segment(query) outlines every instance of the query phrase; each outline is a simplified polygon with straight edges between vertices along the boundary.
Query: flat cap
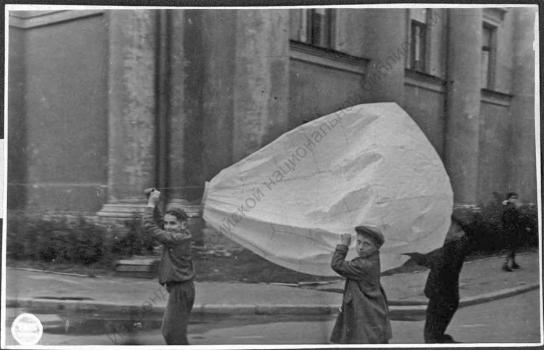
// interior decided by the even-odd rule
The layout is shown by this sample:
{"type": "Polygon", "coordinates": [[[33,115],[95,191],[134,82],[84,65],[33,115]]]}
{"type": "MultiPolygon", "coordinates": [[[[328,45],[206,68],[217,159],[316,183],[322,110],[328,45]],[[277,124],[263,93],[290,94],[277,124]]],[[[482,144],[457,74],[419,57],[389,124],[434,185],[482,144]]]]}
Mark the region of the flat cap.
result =
{"type": "Polygon", "coordinates": [[[377,243],[378,247],[381,247],[384,243],[385,240],[383,234],[376,230],[366,226],[358,226],[354,228],[356,232],[367,236],[370,237],[377,243]]]}

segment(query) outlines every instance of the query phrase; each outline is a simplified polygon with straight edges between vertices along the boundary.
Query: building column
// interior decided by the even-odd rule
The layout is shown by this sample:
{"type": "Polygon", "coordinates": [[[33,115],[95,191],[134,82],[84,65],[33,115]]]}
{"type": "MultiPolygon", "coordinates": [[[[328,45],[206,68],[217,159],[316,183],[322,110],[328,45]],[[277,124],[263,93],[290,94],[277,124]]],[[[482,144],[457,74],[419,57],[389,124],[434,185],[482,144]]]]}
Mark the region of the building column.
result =
{"type": "Polygon", "coordinates": [[[510,115],[512,135],[512,149],[509,178],[509,191],[519,192],[522,201],[536,203],[537,201],[536,157],[535,144],[535,53],[533,45],[534,40],[536,8],[514,8],[514,41],[513,84],[512,88],[513,94],[510,110],[510,115]]]}
{"type": "Polygon", "coordinates": [[[175,206],[184,210],[189,216],[188,223],[196,245],[203,245],[201,229],[203,224],[201,217],[202,207],[200,201],[205,183],[200,180],[202,147],[205,143],[202,137],[202,129],[205,125],[202,120],[202,86],[206,83],[202,75],[203,68],[202,43],[202,14],[209,10],[166,10],[166,15],[168,19],[160,40],[166,40],[165,58],[167,67],[166,71],[168,103],[166,120],[165,145],[167,149],[165,183],[166,188],[162,191],[167,202],[166,208],[175,206]]]}
{"type": "Polygon", "coordinates": [[[406,9],[365,9],[365,28],[363,49],[364,55],[371,59],[366,71],[363,87],[366,96],[365,103],[382,102],[395,102],[403,107],[404,99],[405,60],[409,52],[407,37],[405,32],[407,17],[406,9]]]}
{"type": "Polygon", "coordinates": [[[288,122],[289,64],[289,17],[288,10],[238,10],[237,15],[234,90],[234,103],[233,157],[232,161],[235,162],[257,150],[286,131],[288,122]]]}
{"type": "Polygon", "coordinates": [[[479,154],[479,135],[481,88],[481,56],[482,34],[482,9],[448,9],[448,26],[447,77],[448,81],[445,140],[445,166],[449,175],[454,195],[454,202],[459,205],[472,205],[477,204],[478,166],[479,154]]]}
{"type": "Polygon", "coordinates": [[[202,121],[205,126],[202,130],[202,138],[207,141],[202,145],[202,168],[200,174],[202,183],[209,180],[224,168],[230,166],[233,161],[233,120],[235,88],[235,83],[236,49],[236,42],[237,10],[219,9],[221,10],[208,10],[203,12],[202,51],[200,59],[204,61],[203,77],[204,85],[202,89],[202,121]]]}
{"type": "Polygon", "coordinates": [[[170,73],[171,81],[169,126],[170,130],[169,151],[169,182],[171,198],[183,199],[190,202],[197,201],[202,197],[205,181],[209,180],[224,168],[232,164],[232,144],[234,85],[236,10],[177,10],[172,12],[172,34],[170,59],[171,63],[170,73]]]}
{"type": "Polygon", "coordinates": [[[156,106],[155,95],[155,75],[156,71],[155,52],[156,15],[154,11],[136,10],[115,10],[108,13],[109,25],[109,44],[108,103],[109,123],[108,184],[108,201],[97,215],[102,217],[119,218],[129,218],[135,212],[141,211],[145,205],[144,188],[154,186],[156,161],[155,152],[155,110],[156,106]]]}

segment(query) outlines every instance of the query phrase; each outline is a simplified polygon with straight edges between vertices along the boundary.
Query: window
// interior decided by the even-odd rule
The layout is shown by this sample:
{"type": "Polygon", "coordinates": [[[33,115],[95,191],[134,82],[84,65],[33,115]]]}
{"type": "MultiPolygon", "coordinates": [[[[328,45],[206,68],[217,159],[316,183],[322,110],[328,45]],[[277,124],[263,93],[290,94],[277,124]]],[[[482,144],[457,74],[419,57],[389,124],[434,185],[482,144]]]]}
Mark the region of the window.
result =
{"type": "Polygon", "coordinates": [[[494,85],[494,78],[496,46],[496,27],[490,25],[484,22],[482,33],[482,40],[481,63],[481,88],[493,89],[494,85]]]}
{"type": "Polygon", "coordinates": [[[430,13],[429,9],[410,9],[410,22],[409,20],[410,29],[409,33],[410,35],[409,39],[410,43],[409,68],[418,71],[425,72],[427,68],[428,35],[428,21],[430,13]]]}
{"type": "Polygon", "coordinates": [[[290,18],[291,22],[291,39],[309,44],[315,46],[333,49],[334,47],[334,14],[332,9],[320,8],[312,9],[292,10],[290,18]]]}

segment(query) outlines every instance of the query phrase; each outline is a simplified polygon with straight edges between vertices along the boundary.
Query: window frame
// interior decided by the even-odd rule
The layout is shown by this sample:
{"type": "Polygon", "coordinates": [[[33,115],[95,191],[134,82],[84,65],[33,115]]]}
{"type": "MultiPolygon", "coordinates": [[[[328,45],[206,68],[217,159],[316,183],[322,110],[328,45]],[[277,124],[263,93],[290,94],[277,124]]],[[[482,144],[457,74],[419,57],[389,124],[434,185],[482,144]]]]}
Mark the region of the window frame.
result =
{"type": "Polygon", "coordinates": [[[409,65],[410,69],[421,72],[426,72],[427,63],[426,56],[427,50],[426,46],[427,40],[427,25],[424,23],[415,20],[411,20],[410,27],[410,60],[409,65]],[[419,35],[415,32],[418,27],[419,29],[419,35]],[[416,60],[416,56],[420,58],[419,60],[416,60]],[[416,43],[419,43],[419,47],[416,46],[416,43]]]}
{"type": "Polygon", "coordinates": [[[406,64],[406,68],[415,71],[428,74],[430,68],[431,50],[431,29],[432,25],[430,24],[433,18],[434,13],[432,8],[426,8],[425,22],[415,19],[411,13],[411,9],[407,9],[407,38],[409,45],[409,55],[407,55],[406,64]],[[415,56],[415,38],[414,27],[419,27],[423,37],[420,49],[421,63],[416,65],[415,56]]]}
{"type": "Polygon", "coordinates": [[[300,20],[295,41],[296,41],[319,48],[332,50],[336,50],[336,11],[332,8],[305,8],[300,10],[300,20]],[[318,26],[319,16],[316,12],[318,10],[324,10],[325,12],[324,26],[325,38],[320,40],[316,40],[317,34],[320,31],[318,26]]]}
{"type": "MultiPolygon", "coordinates": [[[[494,90],[495,86],[496,74],[496,67],[497,45],[497,38],[498,26],[487,21],[483,21],[482,26],[482,44],[480,53],[482,56],[484,51],[488,51],[487,70],[487,75],[485,83],[481,80],[481,88],[490,90],[494,90]],[[483,41],[485,29],[490,31],[490,40],[489,47],[485,46],[483,41]]],[[[483,67],[481,67],[481,72],[483,72],[483,67]]]]}

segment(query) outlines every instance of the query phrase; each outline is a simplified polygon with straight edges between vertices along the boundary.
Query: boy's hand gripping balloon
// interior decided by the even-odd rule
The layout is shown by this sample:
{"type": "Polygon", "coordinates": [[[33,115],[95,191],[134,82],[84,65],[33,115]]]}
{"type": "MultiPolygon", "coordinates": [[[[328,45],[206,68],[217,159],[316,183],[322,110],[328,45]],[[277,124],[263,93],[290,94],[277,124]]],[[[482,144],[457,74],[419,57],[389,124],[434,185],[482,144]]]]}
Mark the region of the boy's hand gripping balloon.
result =
{"type": "MultiPolygon", "coordinates": [[[[240,244],[274,263],[300,272],[322,276],[335,275],[330,266],[331,255],[342,233],[353,232],[355,226],[364,225],[380,230],[386,238],[381,250],[382,271],[397,266],[409,258],[402,253],[428,252],[441,246],[449,227],[453,201],[450,182],[439,156],[414,121],[395,102],[357,105],[314,120],[286,133],[268,145],[222,171],[207,184],[204,199],[204,218],[207,224],[240,244]]],[[[356,256],[351,248],[348,258],[356,256]]]]}

